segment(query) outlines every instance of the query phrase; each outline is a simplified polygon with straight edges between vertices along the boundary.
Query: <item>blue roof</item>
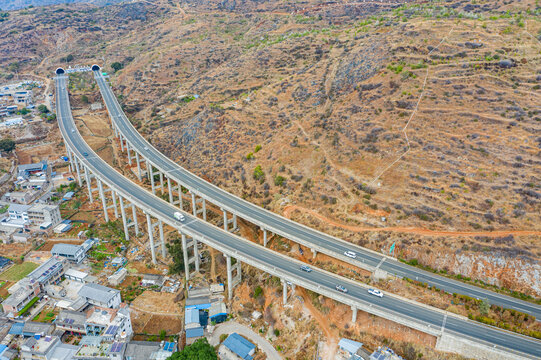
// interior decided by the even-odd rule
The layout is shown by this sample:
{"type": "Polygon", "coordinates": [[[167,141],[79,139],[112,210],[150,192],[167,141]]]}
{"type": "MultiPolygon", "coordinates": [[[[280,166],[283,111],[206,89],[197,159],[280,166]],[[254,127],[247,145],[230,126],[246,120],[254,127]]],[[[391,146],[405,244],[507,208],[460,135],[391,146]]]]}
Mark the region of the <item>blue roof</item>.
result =
{"type": "Polygon", "coordinates": [[[233,332],[223,343],[223,345],[243,359],[248,360],[253,357],[249,354],[255,350],[255,345],[250,342],[238,334],[233,332]]]}
{"type": "Polygon", "coordinates": [[[8,333],[10,334],[17,335],[22,335],[23,331],[24,323],[20,323],[16,322],[18,323],[14,323],[8,333]]]}
{"type": "Polygon", "coordinates": [[[163,349],[166,351],[173,352],[176,344],[175,342],[165,342],[163,349]]]}
{"type": "Polygon", "coordinates": [[[2,256],[0,256],[0,269],[7,265],[11,262],[11,260],[2,256]]]}
{"type": "Polygon", "coordinates": [[[190,308],[185,310],[185,324],[196,323],[200,323],[199,316],[199,310],[194,308],[190,308]]]}
{"type": "Polygon", "coordinates": [[[189,338],[200,337],[204,336],[204,331],[203,327],[198,327],[196,328],[186,329],[186,338],[189,338]]]}
{"type": "Polygon", "coordinates": [[[7,345],[0,345],[0,355],[5,351],[3,350],[7,349],[7,345]]]}

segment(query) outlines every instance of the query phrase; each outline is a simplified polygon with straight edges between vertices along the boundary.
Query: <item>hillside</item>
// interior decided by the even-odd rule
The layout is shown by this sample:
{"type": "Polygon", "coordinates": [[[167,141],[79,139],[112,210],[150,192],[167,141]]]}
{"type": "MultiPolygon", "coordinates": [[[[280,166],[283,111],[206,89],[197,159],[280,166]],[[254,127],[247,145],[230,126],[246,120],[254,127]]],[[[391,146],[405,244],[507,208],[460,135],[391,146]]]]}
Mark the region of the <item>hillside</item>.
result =
{"type": "Polygon", "coordinates": [[[33,7],[54,5],[61,4],[82,3],[86,3],[100,6],[104,6],[120,2],[121,0],[0,0],[0,9],[5,10],[15,10],[22,9],[29,6],[33,7]]]}
{"type": "Polygon", "coordinates": [[[298,3],[263,1],[170,1],[125,3],[104,8],[79,4],[10,12],[0,36],[0,63],[4,79],[25,71],[49,76],[57,65],[103,63],[131,119],[146,137],[180,164],[225,189],[276,212],[373,249],[386,251],[396,241],[399,256],[447,271],[456,271],[492,283],[539,295],[541,214],[541,143],[540,132],[541,36],[540,9],[535,1],[512,2],[496,1],[485,2],[449,1],[440,4],[409,2],[403,6],[371,3],[333,4],[316,1],[298,3]],[[117,60],[125,67],[115,74],[109,66],[117,60]],[[64,61],[70,53],[75,59],[68,64],[64,61]]]}

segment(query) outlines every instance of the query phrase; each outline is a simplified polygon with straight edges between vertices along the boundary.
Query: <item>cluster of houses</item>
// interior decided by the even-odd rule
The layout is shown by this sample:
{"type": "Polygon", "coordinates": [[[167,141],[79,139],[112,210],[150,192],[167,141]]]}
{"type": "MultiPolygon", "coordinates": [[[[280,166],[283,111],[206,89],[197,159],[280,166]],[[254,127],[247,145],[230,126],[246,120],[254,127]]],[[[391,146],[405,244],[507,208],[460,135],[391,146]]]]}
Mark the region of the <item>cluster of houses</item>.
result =
{"type": "Polygon", "coordinates": [[[32,231],[40,231],[40,232],[52,230],[56,233],[61,233],[70,230],[72,226],[70,220],[62,220],[59,205],[51,202],[49,193],[44,193],[51,183],[51,179],[54,174],[51,169],[46,160],[37,163],[20,165],[17,168],[17,176],[14,183],[16,191],[8,192],[3,195],[1,199],[1,206],[7,206],[7,211],[0,215],[0,239],[6,242],[27,242],[32,231]]]}
{"type": "Polygon", "coordinates": [[[227,319],[228,314],[223,295],[224,289],[224,284],[214,284],[204,287],[192,288],[188,289],[188,296],[185,305],[185,332],[186,344],[190,345],[198,339],[207,336],[212,329],[213,325],[223,322],[227,319]]]}
{"type": "Polygon", "coordinates": [[[97,239],[88,239],[82,245],[56,244],[51,251],[52,256],[20,281],[8,289],[10,296],[1,303],[4,312],[0,314],[0,359],[14,359],[17,355],[22,359],[36,359],[59,360],[69,359],[92,360],[113,359],[124,360],[166,360],[177,348],[176,342],[148,342],[132,341],[133,331],[128,304],[121,302],[121,294],[119,290],[95,283],[96,278],[72,267],[81,263],[97,239]],[[54,301],[54,306],[60,310],[53,323],[29,321],[50,301],[54,301]],[[22,318],[29,313],[28,319],[22,318]],[[34,305],[33,311],[28,311],[34,305]],[[18,347],[20,352],[14,350],[18,347]]]}
{"type": "Polygon", "coordinates": [[[29,85],[34,82],[22,82],[17,84],[6,85],[2,86],[0,90],[0,117],[8,116],[13,113],[17,112],[19,107],[31,107],[33,103],[33,90],[27,89],[27,85],[29,85]]]}
{"type": "MultiPolygon", "coordinates": [[[[27,83],[21,83],[4,86],[0,89],[0,118],[7,117],[14,115],[23,107],[32,108],[34,107],[33,102],[33,94],[32,90],[25,89],[27,83]]],[[[0,123],[0,129],[15,127],[23,125],[23,119],[19,116],[14,118],[10,118],[0,123]]]]}

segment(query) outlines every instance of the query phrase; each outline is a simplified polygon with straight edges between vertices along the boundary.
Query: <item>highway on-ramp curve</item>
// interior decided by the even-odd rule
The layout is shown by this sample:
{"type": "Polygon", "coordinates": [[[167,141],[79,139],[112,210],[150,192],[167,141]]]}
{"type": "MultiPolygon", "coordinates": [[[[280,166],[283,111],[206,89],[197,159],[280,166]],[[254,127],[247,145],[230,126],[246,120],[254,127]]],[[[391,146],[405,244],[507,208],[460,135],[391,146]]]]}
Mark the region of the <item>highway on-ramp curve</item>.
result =
{"type": "Polygon", "coordinates": [[[309,243],[320,248],[323,253],[360,267],[367,265],[374,267],[379,265],[380,269],[401,277],[405,277],[429,284],[450,293],[457,293],[480,299],[487,299],[492,304],[526,313],[541,319],[541,306],[448,278],[401,263],[391,258],[310,228],[269,211],[227,192],[204,180],[175,163],[151,145],[133,126],[125,115],[112,91],[100,71],[93,71],[110,116],[120,131],[137,151],[148,159],[156,167],[175,180],[179,181],[192,191],[209,201],[261,227],[294,241],[301,240],[304,244],[309,243]],[[344,256],[344,252],[349,250],[357,253],[356,259],[344,256]]]}
{"type": "MultiPolygon", "coordinates": [[[[226,252],[240,260],[251,264],[271,274],[313,291],[330,294],[332,298],[343,303],[352,302],[371,306],[389,314],[407,318],[413,323],[423,323],[437,329],[443,327],[445,314],[443,312],[387,295],[380,299],[368,294],[365,285],[352,282],[330,273],[314,268],[312,272],[305,272],[300,269],[301,262],[234,235],[188,214],[184,222],[180,223],[174,219],[173,213],[178,210],[175,206],[159,198],[126,178],[100,158],[86,143],[79,133],[72,118],[66,86],[67,80],[65,76],[56,76],[56,101],[59,126],[66,144],[76,155],[98,178],[144,211],[191,236],[204,240],[203,242],[220,251],[226,252]],[[344,284],[350,292],[344,294],[336,290],[336,284],[344,284]]],[[[541,342],[531,338],[504,331],[465,319],[449,315],[445,322],[445,331],[478,342],[486,343],[527,355],[532,358],[541,358],[541,342]]]]}

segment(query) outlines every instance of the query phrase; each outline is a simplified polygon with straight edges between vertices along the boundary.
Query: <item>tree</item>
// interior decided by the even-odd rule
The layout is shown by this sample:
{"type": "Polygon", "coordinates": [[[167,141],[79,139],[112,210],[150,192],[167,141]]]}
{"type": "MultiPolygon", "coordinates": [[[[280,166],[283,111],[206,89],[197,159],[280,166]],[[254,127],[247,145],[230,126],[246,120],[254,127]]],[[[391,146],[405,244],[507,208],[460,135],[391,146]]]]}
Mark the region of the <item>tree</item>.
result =
{"type": "Polygon", "coordinates": [[[70,54],[68,55],[67,55],[66,59],[65,57],[66,62],[71,62],[74,58],[75,57],[71,54],[70,54]]]}
{"type": "Polygon", "coordinates": [[[488,312],[490,308],[490,304],[487,299],[482,299],[482,300],[479,305],[479,307],[481,314],[485,316],[488,315],[488,312]]]}
{"type": "Polygon", "coordinates": [[[89,100],[87,96],[86,95],[82,95],[81,97],[81,101],[86,104],[88,104],[89,100]]]}
{"type": "Polygon", "coordinates": [[[168,358],[168,360],[216,360],[218,359],[214,348],[208,342],[206,338],[201,338],[192,344],[185,347],[181,352],[177,352],[168,358]]]}
{"type": "Polygon", "coordinates": [[[122,69],[123,68],[123,64],[119,62],[115,62],[111,64],[111,68],[116,72],[122,69]]]}
{"type": "Polygon", "coordinates": [[[264,177],[265,175],[262,169],[261,165],[257,165],[254,169],[253,174],[254,179],[259,180],[260,182],[264,181],[264,177]]]}
{"type": "Polygon", "coordinates": [[[25,107],[20,110],[18,112],[19,115],[25,115],[31,112],[30,111],[30,110],[25,107]]]}
{"type": "Polygon", "coordinates": [[[165,340],[166,336],[166,330],[162,330],[164,329],[160,330],[159,335],[160,340],[163,341],[165,340]]]}
{"type": "Polygon", "coordinates": [[[182,244],[180,239],[176,238],[171,240],[170,243],[166,244],[167,249],[173,260],[173,263],[169,265],[169,274],[179,274],[184,272],[184,260],[183,253],[182,244]]]}
{"type": "Polygon", "coordinates": [[[13,139],[9,138],[5,138],[1,140],[0,141],[0,150],[7,152],[11,152],[14,148],[15,150],[15,143],[13,139]]]}
{"type": "Polygon", "coordinates": [[[49,110],[46,105],[42,104],[37,107],[38,110],[41,114],[45,114],[49,112],[49,110]]]}

